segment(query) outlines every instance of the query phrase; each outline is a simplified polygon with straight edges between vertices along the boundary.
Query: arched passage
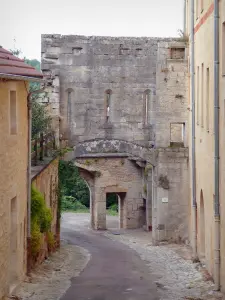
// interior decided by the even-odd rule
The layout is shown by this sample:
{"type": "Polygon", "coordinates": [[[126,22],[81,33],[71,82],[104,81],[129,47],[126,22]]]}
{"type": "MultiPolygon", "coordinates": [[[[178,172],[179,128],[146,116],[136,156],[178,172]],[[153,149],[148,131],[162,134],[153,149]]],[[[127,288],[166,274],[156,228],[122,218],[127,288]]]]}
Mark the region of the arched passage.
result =
{"type": "Polygon", "coordinates": [[[80,176],[79,170],[72,161],[60,161],[59,166],[59,178],[61,198],[61,209],[63,212],[88,213],[92,208],[92,204],[91,200],[92,194],[92,190],[89,181],[84,177],[80,176]]]}
{"type": "Polygon", "coordinates": [[[201,189],[200,196],[200,220],[199,224],[200,238],[200,254],[203,258],[205,255],[205,219],[204,202],[203,192],[201,189]]]}

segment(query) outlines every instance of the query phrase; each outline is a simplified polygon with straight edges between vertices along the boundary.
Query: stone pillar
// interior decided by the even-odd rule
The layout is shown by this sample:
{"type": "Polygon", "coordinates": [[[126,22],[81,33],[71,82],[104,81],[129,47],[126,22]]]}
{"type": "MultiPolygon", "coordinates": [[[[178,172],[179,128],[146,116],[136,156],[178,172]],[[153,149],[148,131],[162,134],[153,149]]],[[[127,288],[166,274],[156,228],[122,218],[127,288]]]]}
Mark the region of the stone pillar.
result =
{"type": "Polygon", "coordinates": [[[146,208],[146,229],[147,231],[152,230],[152,170],[149,170],[149,172],[147,180],[147,191],[146,208]]]}
{"type": "Polygon", "coordinates": [[[106,194],[104,190],[105,189],[98,188],[95,192],[95,203],[94,207],[95,213],[95,226],[94,226],[96,230],[106,230],[106,194]]]}
{"type": "Polygon", "coordinates": [[[90,202],[90,209],[91,227],[93,229],[95,229],[95,197],[94,188],[92,185],[90,188],[89,186],[90,202]]]}
{"type": "Polygon", "coordinates": [[[158,242],[157,227],[157,170],[155,166],[152,171],[152,241],[155,246],[158,242]]]}
{"type": "Polygon", "coordinates": [[[126,221],[125,208],[125,198],[126,194],[122,194],[118,195],[119,211],[119,227],[121,228],[125,228],[126,221]]]}

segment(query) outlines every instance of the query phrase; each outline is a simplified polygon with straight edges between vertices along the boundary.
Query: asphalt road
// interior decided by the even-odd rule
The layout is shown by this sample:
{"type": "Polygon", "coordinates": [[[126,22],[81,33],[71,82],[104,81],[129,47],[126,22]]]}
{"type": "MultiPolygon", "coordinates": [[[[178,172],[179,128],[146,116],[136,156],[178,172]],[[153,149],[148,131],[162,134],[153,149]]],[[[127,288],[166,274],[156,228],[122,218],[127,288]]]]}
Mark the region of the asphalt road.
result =
{"type": "MultiPolygon", "coordinates": [[[[72,278],[70,287],[60,300],[155,300],[160,299],[158,295],[156,286],[153,278],[144,262],[137,256],[135,252],[126,246],[118,242],[113,241],[104,236],[101,232],[92,231],[89,227],[89,214],[76,214],[68,213],[63,215],[62,220],[62,238],[66,240],[71,244],[80,246],[88,250],[91,254],[91,258],[87,266],[78,278],[72,278]]],[[[110,222],[115,225],[115,218],[110,217],[110,222]]]]}

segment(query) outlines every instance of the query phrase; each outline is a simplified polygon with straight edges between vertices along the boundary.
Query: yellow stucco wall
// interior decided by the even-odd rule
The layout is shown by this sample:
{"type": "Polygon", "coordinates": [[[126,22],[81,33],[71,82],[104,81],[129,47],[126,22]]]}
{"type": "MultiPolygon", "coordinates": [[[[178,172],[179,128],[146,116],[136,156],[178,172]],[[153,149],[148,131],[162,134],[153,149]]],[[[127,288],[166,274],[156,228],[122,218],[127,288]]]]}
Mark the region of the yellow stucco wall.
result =
{"type": "Polygon", "coordinates": [[[27,204],[27,154],[28,150],[27,137],[28,126],[27,117],[27,83],[20,81],[12,81],[0,82],[0,169],[0,255],[0,298],[8,293],[11,280],[11,284],[22,279],[26,271],[26,226],[27,204]],[[10,133],[10,90],[16,91],[17,134],[12,136],[10,133]],[[14,225],[14,235],[13,245],[10,241],[11,229],[14,225]],[[15,208],[13,214],[11,212],[11,202],[14,197],[15,201],[15,208]],[[12,248],[16,249],[13,255],[11,252],[12,248]],[[11,221],[12,217],[14,221],[13,226],[11,226],[11,221]],[[9,275],[12,268],[13,276],[9,275]],[[17,277],[14,281],[14,276],[17,277]]]}
{"type": "MultiPolygon", "coordinates": [[[[198,17],[195,13],[195,68],[196,124],[196,183],[197,213],[197,242],[198,254],[201,259],[206,262],[207,268],[211,275],[214,275],[214,239],[215,235],[214,216],[214,93],[214,13],[213,0],[203,0],[204,8],[201,12],[199,0],[198,17]],[[204,222],[201,222],[201,208],[200,201],[202,192],[204,203],[204,222]],[[201,230],[205,237],[205,252],[202,246],[204,241],[201,237],[201,230]],[[207,84],[207,68],[209,68],[209,84],[207,84]],[[207,124],[207,100],[209,101],[208,113],[208,127],[207,124]],[[203,90],[202,87],[202,63],[204,76],[203,81],[203,90]],[[207,98],[207,92],[209,92],[209,97],[207,98]],[[198,66],[199,68],[199,76],[198,73],[198,66]]],[[[224,103],[225,95],[225,83],[223,63],[225,40],[223,36],[222,23],[225,22],[225,1],[223,0],[220,3],[220,7],[219,11],[220,15],[220,40],[219,44],[220,50],[220,117],[220,159],[219,163],[220,173],[220,202],[221,224],[221,285],[222,291],[225,291],[225,208],[223,196],[225,193],[225,148],[225,134],[224,130],[225,126],[225,107],[224,103]]],[[[190,0],[187,0],[188,7],[187,12],[187,33],[190,34],[190,0]]],[[[193,240],[193,233],[190,229],[190,240],[193,240]]],[[[190,164],[193,158],[190,155],[190,164]]],[[[190,149],[191,147],[191,139],[190,141],[190,149]]]]}
{"type": "MultiPolygon", "coordinates": [[[[214,21],[213,14],[212,12],[195,34],[195,73],[196,91],[195,95],[196,99],[196,189],[197,211],[197,246],[199,258],[203,260],[205,259],[207,267],[210,273],[213,274],[214,225],[214,212],[213,205],[214,183],[214,117],[213,113],[214,109],[213,98],[213,76],[214,71],[213,58],[213,27],[214,21]],[[209,93],[209,110],[208,126],[206,121],[207,110],[207,88],[209,93]],[[207,87],[207,68],[209,68],[209,86],[207,87]],[[204,209],[204,221],[201,220],[201,213],[204,209]],[[200,236],[205,234],[205,246],[204,243],[204,239],[200,236]],[[201,190],[203,197],[203,202],[201,203],[201,190]]],[[[203,13],[199,8],[199,13],[198,18],[196,15],[196,26],[200,22],[210,8],[213,1],[209,0],[205,0],[203,13]]]]}
{"type": "Polygon", "coordinates": [[[225,58],[224,54],[225,44],[225,25],[222,24],[225,22],[225,1],[223,0],[220,3],[220,34],[220,196],[221,232],[221,243],[220,247],[221,251],[221,289],[225,294],[225,203],[224,199],[225,191],[225,99],[225,77],[222,75],[225,75],[225,58]]]}

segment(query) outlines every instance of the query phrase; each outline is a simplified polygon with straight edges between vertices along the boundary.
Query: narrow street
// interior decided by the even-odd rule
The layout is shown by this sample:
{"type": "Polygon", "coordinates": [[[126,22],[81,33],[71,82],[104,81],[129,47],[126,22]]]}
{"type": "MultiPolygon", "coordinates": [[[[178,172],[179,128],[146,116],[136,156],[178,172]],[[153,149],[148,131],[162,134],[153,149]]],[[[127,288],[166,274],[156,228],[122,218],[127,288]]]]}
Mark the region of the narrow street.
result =
{"type": "Polygon", "coordinates": [[[19,299],[24,300],[148,300],[220,300],[224,299],[221,293],[213,291],[214,285],[202,263],[192,263],[190,248],[182,244],[171,244],[165,243],[158,246],[152,245],[150,232],[146,232],[141,229],[129,230],[120,230],[116,228],[118,224],[118,218],[114,216],[107,216],[107,231],[93,231],[90,227],[90,215],[86,213],[63,213],[61,223],[61,247],[33,271],[14,293],[19,299]]]}
{"type": "MultiPolygon", "coordinates": [[[[154,281],[154,277],[150,275],[148,269],[145,264],[137,255],[134,251],[121,243],[112,240],[104,236],[103,232],[95,232],[89,229],[89,216],[84,214],[77,214],[75,218],[73,214],[63,214],[62,223],[62,238],[66,240],[70,243],[85,248],[90,252],[91,258],[87,266],[79,277],[72,279],[70,287],[61,299],[64,300],[125,300],[155,300],[160,299],[154,281]]],[[[114,218],[110,216],[112,226],[115,226],[114,218]]]]}

